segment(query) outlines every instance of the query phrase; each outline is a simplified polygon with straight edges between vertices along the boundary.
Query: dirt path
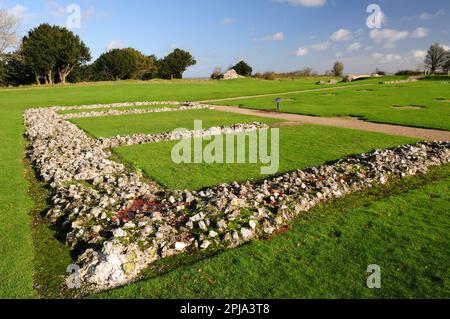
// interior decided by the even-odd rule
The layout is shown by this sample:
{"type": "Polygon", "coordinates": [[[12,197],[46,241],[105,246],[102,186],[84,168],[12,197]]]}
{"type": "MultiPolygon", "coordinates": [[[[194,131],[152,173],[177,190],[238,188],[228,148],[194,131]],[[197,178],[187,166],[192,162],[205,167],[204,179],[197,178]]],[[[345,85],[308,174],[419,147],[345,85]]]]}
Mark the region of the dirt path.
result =
{"type": "Polygon", "coordinates": [[[215,110],[240,114],[257,116],[261,117],[285,120],[287,123],[282,123],[278,126],[292,126],[306,124],[311,124],[327,126],[332,126],[367,131],[385,133],[387,134],[419,138],[425,140],[450,141],[450,131],[445,131],[429,129],[425,129],[410,127],[396,125],[372,123],[353,118],[347,118],[335,117],[331,118],[327,117],[318,117],[301,115],[284,113],[279,113],[267,111],[247,109],[242,109],[237,107],[225,106],[217,106],[215,110]]]}
{"type": "Polygon", "coordinates": [[[258,94],[260,95],[245,96],[228,98],[211,100],[199,101],[197,102],[202,103],[207,103],[227,101],[246,99],[256,98],[263,97],[278,96],[289,95],[294,94],[305,93],[325,91],[352,88],[368,86],[372,86],[376,84],[361,84],[359,85],[336,86],[332,86],[324,88],[313,89],[294,91],[278,93],[258,94]]]}

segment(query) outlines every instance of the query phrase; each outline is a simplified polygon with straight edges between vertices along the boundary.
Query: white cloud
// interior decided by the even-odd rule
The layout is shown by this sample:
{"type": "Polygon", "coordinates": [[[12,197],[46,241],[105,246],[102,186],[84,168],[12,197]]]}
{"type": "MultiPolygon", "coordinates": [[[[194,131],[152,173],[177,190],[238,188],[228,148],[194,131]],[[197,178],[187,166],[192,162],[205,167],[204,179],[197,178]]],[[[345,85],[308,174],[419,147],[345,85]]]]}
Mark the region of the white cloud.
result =
{"type": "Polygon", "coordinates": [[[351,39],[353,35],[351,31],[347,29],[340,29],[330,35],[329,40],[312,45],[308,46],[307,48],[308,48],[319,51],[323,51],[327,50],[336,42],[347,41],[351,39]]]}
{"type": "Polygon", "coordinates": [[[327,1],[328,0],[275,0],[278,2],[283,3],[287,3],[293,6],[313,7],[320,7],[325,5],[327,1]]]}
{"type": "Polygon", "coordinates": [[[425,28],[421,27],[417,28],[411,35],[412,38],[423,38],[428,36],[429,34],[429,30],[425,28]]]}
{"type": "Polygon", "coordinates": [[[370,38],[375,42],[379,44],[380,44],[384,43],[384,47],[387,48],[391,48],[395,47],[395,43],[402,40],[407,38],[410,34],[408,31],[400,31],[392,29],[373,29],[370,34],[370,38]]]}
{"type": "Polygon", "coordinates": [[[392,42],[396,42],[406,38],[409,34],[409,32],[405,31],[400,31],[392,29],[375,29],[371,31],[370,35],[371,39],[372,39],[377,42],[385,41],[392,42]]]}
{"type": "Polygon", "coordinates": [[[263,38],[264,41],[283,41],[285,37],[284,33],[283,32],[279,32],[272,35],[270,35],[263,38]]]}
{"type": "Polygon", "coordinates": [[[352,35],[350,30],[346,29],[341,29],[335,32],[330,36],[330,40],[334,42],[345,41],[346,41],[350,40],[352,35]]]}
{"type": "Polygon", "coordinates": [[[343,55],[343,53],[341,52],[336,52],[335,57],[342,57],[343,55]]]}
{"type": "Polygon", "coordinates": [[[99,12],[94,6],[90,6],[92,7],[88,7],[86,10],[82,10],[82,20],[85,22],[90,19],[93,18],[105,18],[111,16],[111,13],[106,11],[101,11],[99,12]]]}
{"type": "Polygon", "coordinates": [[[351,51],[359,50],[362,46],[360,42],[355,42],[351,44],[347,49],[348,52],[353,52],[351,51]]]}
{"type": "Polygon", "coordinates": [[[7,13],[14,16],[19,20],[22,20],[31,18],[35,17],[36,14],[32,12],[31,12],[24,6],[20,4],[16,4],[16,5],[7,10],[7,13]]]}
{"type": "Polygon", "coordinates": [[[235,22],[234,19],[227,17],[228,18],[224,18],[222,22],[223,25],[230,25],[234,23],[235,22]]]}
{"type": "Polygon", "coordinates": [[[116,40],[112,40],[107,46],[107,51],[109,51],[115,49],[119,49],[123,48],[123,43],[120,41],[116,40]]]}
{"type": "Polygon", "coordinates": [[[327,42],[324,42],[309,46],[312,48],[312,49],[320,51],[324,51],[330,48],[330,47],[332,43],[329,41],[325,41],[327,42]]]}
{"type": "Polygon", "coordinates": [[[415,50],[411,52],[413,57],[418,60],[422,60],[426,57],[427,53],[427,51],[425,50],[415,50]]]}
{"type": "Polygon", "coordinates": [[[450,51],[450,46],[446,45],[441,45],[441,47],[443,47],[446,51],[450,51]]]}
{"type": "Polygon", "coordinates": [[[373,58],[378,59],[379,59],[383,57],[383,54],[379,53],[373,53],[372,56],[373,58]]]}
{"type": "Polygon", "coordinates": [[[308,55],[309,51],[309,49],[305,47],[301,48],[299,48],[296,52],[296,56],[300,56],[299,57],[308,55]]]}
{"type": "Polygon", "coordinates": [[[47,0],[46,4],[47,8],[47,12],[48,12],[50,16],[57,18],[61,18],[60,19],[65,17],[67,13],[66,11],[66,7],[63,6],[58,4],[59,3],[55,0],[47,0]]]}
{"type": "Polygon", "coordinates": [[[14,15],[17,18],[22,18],[25,14],[27,10],[24,6],[20,4],[16,4],[15,6],[7,10],[10,15],[14,15]]]}
{"type": "Polygon", "coordinates": [[[395,43],[394,43],[388,42],[390,43],[386,43],[384,46],[385,49],[392,49],[396,47],[395,43]]]}
{"type": "Polygon", "coordinates": [[[384,57],[385,64],[386,63],[393,61],[400,61],[402,60],[402,56],[397,54],[386,54],[384,57]]]}
{"type": "Polygon", "coordinates": [[[377,53],[373,53],[372,56],[372,58],[376,59],[380,63],[385,64],[395,62],[402,62],[403,60],[402,56],[397,54],[387,54],[377,53]]]}
{"type": "Polygon", "coordinates": [[[431,20],[440,16],[442,16],[446,14],[446,10],[443,8],[441,8],[441,9],[434,13],[429,13],[425,12],[420,15],[419,18],[422,20],[431,20]]]}

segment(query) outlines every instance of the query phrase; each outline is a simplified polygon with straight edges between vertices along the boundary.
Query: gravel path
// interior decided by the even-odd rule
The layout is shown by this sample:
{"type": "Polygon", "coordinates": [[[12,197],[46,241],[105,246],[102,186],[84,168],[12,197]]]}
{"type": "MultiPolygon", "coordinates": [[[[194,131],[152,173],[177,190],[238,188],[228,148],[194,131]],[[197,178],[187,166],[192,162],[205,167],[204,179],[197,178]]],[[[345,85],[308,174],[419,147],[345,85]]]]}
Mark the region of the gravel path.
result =
{"type": "Polygon", "coordinates": [[[242,109],[237,107],[225,106],[216,106],[216,110],[220,111],[270,118],[285,120],[288,123],[281,123],[280,126],[292,126],[304,124],[311,124],[327,126],[332,126],[360,130],[365,131],[378,132],[387,134],[419,138],[424,140],[433,141],[450,141],[450,131],[417,128],[397,125],[372,123],[354,118],[344,117],[318,117],[284,113],[280,113],[267,111],[247,109],[242,109]]]}

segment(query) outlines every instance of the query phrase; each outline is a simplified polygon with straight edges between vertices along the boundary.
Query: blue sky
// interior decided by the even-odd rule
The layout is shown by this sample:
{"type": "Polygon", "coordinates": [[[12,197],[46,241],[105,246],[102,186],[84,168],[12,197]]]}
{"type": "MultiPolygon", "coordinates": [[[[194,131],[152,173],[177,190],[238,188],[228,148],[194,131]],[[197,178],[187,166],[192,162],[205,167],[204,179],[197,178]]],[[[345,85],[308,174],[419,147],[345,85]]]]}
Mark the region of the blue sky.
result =
{"type": "Polygon", "coordinates": [[[320,72],[328,70],[337,58],[345,63],[347,73],[371,72],[377,68],[389,71],[405,68],[412,68],[423,62],[425,51],[430,44],[437,42],[450,47],[450,1],[446,0],[239,0],[131,0],[123,1],[101,0],[0,0],[0,6],[22,18],[24,31],[43,22],[66,26],[68,4],[80,5],[82,15],[81,28],[73,29],[91,49],[93,56],[97,57],[111,47],[133,47],[147,54],[154,54],[161,57],[178,47],[191,51],[199,62],[184,75],[190,77],[208,76],[215,67],[226,68],[241,59],[248,61],[256,71],[287,71],[311,67],[320,72]],[[381,29],[368,29],[366,22],[368,17],[367,8],[368,4],[379,4],[383,14],[381,29]]]}

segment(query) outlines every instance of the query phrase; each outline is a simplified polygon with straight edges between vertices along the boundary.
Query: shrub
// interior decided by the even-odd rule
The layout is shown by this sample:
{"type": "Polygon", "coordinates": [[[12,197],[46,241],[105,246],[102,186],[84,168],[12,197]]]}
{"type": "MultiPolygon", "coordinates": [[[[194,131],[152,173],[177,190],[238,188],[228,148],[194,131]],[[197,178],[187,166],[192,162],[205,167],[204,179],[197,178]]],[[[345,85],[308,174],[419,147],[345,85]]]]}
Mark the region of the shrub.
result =
{"type": "Polygon", "coordinates": [[[416,70],[402,70],[398,71],[395,75],[402,76],[409,76],[420,75],[421,73],[420,71],[416,70]]]}
{"type": "Polygon", "coordinates": [[[251,76],[253,71],[252,67],[247,64],[246,62],[242,61],[241,61],[232,67],[239,75],[244,76],[251,76]]]}
{"type": "Polygon", "coordinates": [[[217,67],[219,68],[215,68],[215,69],[212,73],[210,78],[213,80],[218,80],[223,79],[223,74],[221,68],[217,67]]]}

